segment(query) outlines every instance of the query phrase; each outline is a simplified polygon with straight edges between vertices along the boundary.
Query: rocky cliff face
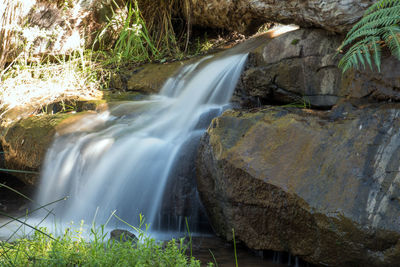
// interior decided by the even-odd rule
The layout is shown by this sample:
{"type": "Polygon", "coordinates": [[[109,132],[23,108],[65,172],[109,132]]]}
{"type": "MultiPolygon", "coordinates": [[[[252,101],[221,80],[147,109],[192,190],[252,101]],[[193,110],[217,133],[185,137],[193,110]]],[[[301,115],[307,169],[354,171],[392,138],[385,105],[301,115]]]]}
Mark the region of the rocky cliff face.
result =
{"type": "Polygon", "coordinates": [[[400,97],[400,62],[393,57],[383,56],[382,61],[382,69],[380,73],[370,69],[356,71],[352,70],[342,75],[342,71],[337,67],[340,56],[336,51],[342,40],[341,36],[331,34],[323,30],[309,29],[299,29],[266,41],[260,48],[250,54],[248,63],[236,91],[233,101],[239,102],[241,106],[256,106],[270,103],[308,105],[318,108],[329,108],[341,101],[347,99],[361,99],[373,101],[398,101],[400,97]]]}
{"type": "Polygon", "coordinates": [[[304,111],[293,108],[268,107],[255,111],[228,111],[213,121],[201,143],[198,158],[198,187],[216,232],[230,240],[233,227],[237,238],[253,249],[267,249],[290,252],[316,264],[341,266],[367,265],[372,266],[396,266],[400,261],[400,177],[398,171],[400,167],[400,105],[357,109],[349,104],[344,104],[331,111],[304,111]]]}
{"type": "Polygon", "coordinates": [[[294,23],[303,27],[313,27],[322,28],[331,32],[344,33],[349,30],[354,23],[360,19],[366,9],[376,1],[368,0],[345,1],[319,0],[293,1],[251,0],[253,1],[240,0],[236,1],[230,0],[216,0],[208,1],[192,0],[192,21],[195,25],[234,30],[241,32],[254,32],[262,23],[269,22],[278,22],[286,24],[294,23]]]}

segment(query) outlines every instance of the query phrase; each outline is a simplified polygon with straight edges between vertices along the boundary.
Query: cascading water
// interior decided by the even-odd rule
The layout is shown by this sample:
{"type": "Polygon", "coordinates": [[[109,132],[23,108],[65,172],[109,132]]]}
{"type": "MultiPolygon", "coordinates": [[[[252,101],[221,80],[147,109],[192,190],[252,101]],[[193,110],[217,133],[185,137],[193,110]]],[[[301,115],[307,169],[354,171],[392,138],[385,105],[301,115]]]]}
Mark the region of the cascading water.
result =
{"type": "Polygon", "coordinates": [[[71,197],[55,210],[57,217],[66,222],[79,219],[92,220],[96,214],[96,221],[103,224],[115,209],[119,217],[133,224],[137,224],[141,212],[144,216],[152,231],[166,230],[174,232],[185,231],[185,216],[189,219],[191,232],[201,231],[205,219],[197,194],[194,179],[194,161],[197,144],[213,117],[218,116],[228,104],[238,80],[248,54],[242,52],[238,54],[205,58],[194,64],[186,66],[174,77],[169,79],[163,87],[159,95],[152,96],[147,100],[121,104],[108,111],[82,119],[74,125],[74,132],[57,137],[46,156],[39,191],[37,195],[38,203],[45,204],[66,196],[71,197]]]}

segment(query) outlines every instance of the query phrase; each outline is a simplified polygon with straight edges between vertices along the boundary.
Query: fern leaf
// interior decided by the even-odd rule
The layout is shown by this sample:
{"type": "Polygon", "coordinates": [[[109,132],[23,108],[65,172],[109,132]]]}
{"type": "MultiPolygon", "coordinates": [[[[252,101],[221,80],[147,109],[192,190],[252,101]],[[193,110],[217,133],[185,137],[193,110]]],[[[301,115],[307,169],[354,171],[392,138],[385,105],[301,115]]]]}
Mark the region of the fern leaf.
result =
{"type": "Polygon", "coordinates": [[[358,68],[361,66],[365,68],[366,64],[373,70],[372,61],[373,61],[378,71],[381,71],[381,46],[383,43],[387,45],[394,56],[400,60],[400,0],[380,0],[369,8],[365,13],[362,19],[357,23],[353,27],[349,32],[339,48],[339,52],[348,46],[352,45],[339,62],[339,67],[343,69],[344,72],[351,68],[358,68]]]}
{"type": "Polygon", "coordinates": [[[352,46],[342,58],[339,62],[339,67],[343,69],[343,72],[347,71],[347,69],[354,68],[358,68],[359,62],[358,56],[358,52],[361,51],[367,50],[369,54],[368,45],[368,40],[361,40],[352,46]]]}
{"type": "Polygon", "coordinates": [[[396,25],[395,26],[389,27],[388,26],[387,31],[384,35],[384,38],[385,42],[388,46],[393,56],[400,60],[400,27],[396,25]]]}
{"type": "Polygon", "coordinates": [[[379,72],[381,69],[381,45],[386,44],[393,55],[400,60],[400,0],[380,0],[369,8],[365,13],[362,19],[357,23],[353,27],[347,34],[345,39],[339,47],[339,51],[351,45],[351,46],[339,62],[339,67],[345,72],[352,67],[356,69],[362,66],[364,69],[367,64],[373,70],[372,61],[379,72]]]}
{"type": "Polygon", "coordinates": [[[381,30],[385,27],[391,26],[400,22],[400,13],[392,17],[388,18],[380,18],[374,21],[371,21],[364,23],[363,19],[353,27],[352,31],[347,34],[345,41],[346,45],[359,38],[368,35],[374,35],[376,36],[382,34],[381,30]]]}
{"type": "MultiPolygon", "coordinates": [[[[396,16],[400,15],[400,1],[398,0],[396,5],[381,9],[379,9],[372,13],[365,13],[363,17],[359,22],[355,24],[351,30],[347,34],[346,38],[350,36],[355,32],[366,24],[370,22],[374,22],[377,23],[379,19],[384,19],[379,21],[382,22],[388,22],[390,21],[387,20],[395,18],[396,16]]],[[[395,22],[390,22],[391,24],[397,23],[395,22]]],[[[372,23],[372,27],[374,27],[374,23],[372,23]]],[[[399,21],[399,18],[397,17],[397,21],[399,21]]],[[[377,26],[379,25],[375,25],[375,27],[377,26]]]]}
{"type": "Polygon", "coordinates": [[[362,54],[362,50],[360,49],[359,51],[358,49],[356,54],[359,61],[365,70],[365,66],[364,55],[362,54]]]}
{"type": "Polygon", "coordinates": [[[371,55],[369,51],[369,47],[366,45],[362,47],[361,50],[362,51],[365,58],[370,69],[373,69],[372,64],[371,55]]]}
{"type": "MultiPolygon", "coordinates": [[[[380,48],[374,35],[359,41],[353,45],[341,59],[338,66],[343,69],[343,73],[344,72],[351,68],[359,69],[360,63],[365,69],[365,62],[372,70],[372,66],[371,51],[375,55],[375,50],[378,50],[378,56],[380,56],[380,48]],[[372,48],[375,44],[377,47],[376,49],[372,48]]],[[[374,56],[375,65],[380,66],[380,58],[376,62],[376,57],[374,56]]]]}
{"type": "Polygon", "coordinates": [[[396,6],[389,7],[384,9],[376,10],[378,11],[363,16],[362,20],[359,21],[365,23],[367,22],[376,20],[380,18],[389,18],[394,16],[397,14],[399,14],[400,6],[400,5],[396,5],[396,6]]]}
{"type": "Polygon", "coordinates": [[[399,4],[399,0],[382,0],[372,5],[367,10],[364,15],[367,15],[376,11],[380,9],[386,8],[390,7],[394,5],[398,5],[399,4]]]}
{"type": "Polygon", "coordinates": [[[373,56],[375,63],[375,64],[379,72],[380,72],[381,58],[381,49],[379,45],[377,44],[380,39],[377,37],[372,37],[372,42],[373,56]]]}
{"type": "Polygon", "coordinates": [[[341,49],[352,43],[356,40],[363,37],[373,36],[377,36],[383,33],[384,31],[381,29],[360,29],[360,30],[356,32],[351,36],[344,41],[340,48],[341,49]]]}

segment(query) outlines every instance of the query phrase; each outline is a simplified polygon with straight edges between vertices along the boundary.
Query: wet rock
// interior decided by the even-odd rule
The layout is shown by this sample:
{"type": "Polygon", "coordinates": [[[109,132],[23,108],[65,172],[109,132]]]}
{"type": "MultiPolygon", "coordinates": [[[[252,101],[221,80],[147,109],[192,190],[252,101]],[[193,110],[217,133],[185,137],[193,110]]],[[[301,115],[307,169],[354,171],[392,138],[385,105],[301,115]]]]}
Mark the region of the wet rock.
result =
{"type": "Polygon", "coordinates": [[[287,33],[265,42],[263,47],[250,54],[247,65],[235,92],[233,101],[239,102],[242,107],[251,106],[258,106],[270,103],[301,105],[305,106],[310,105],[317,108],[330,108],[341,100],[351,98],[359,99],[363,98],[375,101],[400,101],[400,61],[388,56],[382,58],[382,69],[381,73],[367,69],[358,71],[350,71],[343,75],[341,70],[337,67],[340,56],[336,54],[342,39],[341,35],[333,35],[321,30],[301,29],[287,33]]]}
{"type": "Polygon", "coordinates": [[[340,91],[341,96],[351,98],[368,98],[380,101],[400,101],[400,61],[393,57],[386,55],[384,55],[382,59],[381,72],[377,71],[376,69],[372,70],[368,68],[364,70],[350,70],[342,77],[342,85],[340,91]]]}
{"type": "MultiPolygon", "coordinates": [[[[121,94],[136,94],[146,95],[159,93],[160,90],[166,81],[176,73],[177,73],[180,68],[187,64],[193,63],[196,59],[187,60],[164,63],[165,64],[157,63],[150,63],[137,66],[121,66],[118,71],[115,72],[110,79],[109,88],[121,94]]],[[[133,100],[126,98],[122,100],[133,100]]]]}
{"type": "Polygon", "coordinates": [[[126,230],[119,229],[115,229],[110,232],[110,239],[119,242],[131,242],[136,243],[138,240],[138,238],[132,233],[126,230]]]}
{"type": "Polygon", "coordinates": [[[160,225],[155,226],[162,230],[168,230],[173,229],[183,233],[189,231],[195,233],[208,233],[212,232],[209,226],[209,222],[204,209],[199,199],[196,182],[195,163],[196,153],[198,148],[198,144],[203,131],[200,130],[189,135],[186,140],[182,145],[171,168],[162,203],[162,212],[158,221],[160,225]]]}
{"type": "Polygon", "coordinates": [[[341,72],[337,67],[338,60],[335,57],[337,48],[341,42],[341,38],[335,35],[329,34],[321,30],[312,30],[300,29],[280,36],[270,40],[260,49],[250,55],[249,61],[237,90],[240,99],[244,99],[250,101],[258,100],[262,103],[275,102],[288,104],[305,102],[317,107],[328,107],[334,105],[338,100],[340,96],[339,92],[341,83],[341,72]]]}
{"type": "Polygon", "coordinates": [[[263,0],[249,1],[241,0],[237,1],[219,0],[206,1],[194,0],[191,1],[192,7],[191,20],[194,25],[206,27],[221,28],[243,32],[254,32],[262,24],[266,22],[278,22],[286,24],[294,23],[303,27],[316,27],[325,29],[329,31],[343,33],[349,30],[353,24],[361,18],[365,10],[376,1],[368,0],[344,1],[324,1],[318,0],[296,1],[277,1],[263,0]]]}
{"type": "Polygon", "coordinates": [[[50,146],[53,140],[54,135],[58,132],[65,132],[69,130],[68,127],[76,120],[83,115],[79,113],[75,114],[58,113],[60,114],[50,115],[32,116],[15,122],[9,126],[1,129],[2,133],[0,137],[0,141],[4,152],[4,168],[22,171],[27,171],[33,173],[14,173],[14,175],[27,185],[36,185],[38,181],[40,168],[47,150],[50,146]]]}
{"type": "Polygon", "coordinates": [[[181,61],[174,62],[165,64],[148,64],[140,66],[136,68],[129,72],[130,73],[124,76],[127,81],[124,89],[128,91],[135,91],[140,92],[146,94],[153,94],[158,93],[162,86],[167,80],[169,78],[175,74],[179,68],[183,66],[185,63],[181,61]]]}
{"type": "Polygon", "coordinates": [[[397,266],[400,261],[400,160],[400,105],[373,106],[357,109],[347,104],[338,106],[334,111],[316,111],[271,107],[255,111],[227,111],[220,117],[213,120],[206,135],[202,138],[197,159],[198,189],[215,231],[230,241],[234,227],[237,240],[243,241],[249,248],[291,252],[312,263],[332,266],[397,266]]]}

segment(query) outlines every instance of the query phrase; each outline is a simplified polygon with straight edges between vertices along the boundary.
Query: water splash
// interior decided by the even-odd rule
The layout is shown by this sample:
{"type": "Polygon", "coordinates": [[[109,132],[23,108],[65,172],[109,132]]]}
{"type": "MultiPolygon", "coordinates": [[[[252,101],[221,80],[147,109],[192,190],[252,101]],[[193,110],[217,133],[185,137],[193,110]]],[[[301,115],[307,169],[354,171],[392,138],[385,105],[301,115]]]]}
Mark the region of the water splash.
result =
{"type": "Polygon", "coordinates": [[[198,199],[194,176],[195,151],[200,138],[213,118],[221,113],[229,102],[246,60],[247,53],[230,55],[207,57],[194,64],[186,66],[177,75],[166,82],[159,95],[152,96],[147,100],[122,104],[109,111],[83,119],[74,125],[75,132],[57,137],[46,156],[37,198],[39,203],[45,204],[65,196],[70,196],[69,200],[55,210],[56,215],[64,221],[85,219],[91,221],[97,208],[96,220],[100,223],[104,223],[112,211],[116,210],[118,215],[132,224],[137,224],[140,212],[144,215],[151,231],[163,231],[174,232],[185,231],[185,217],[189,218],[191,232],[201,231],[202,226],[207,225],[203,210],[198,199]]]}

